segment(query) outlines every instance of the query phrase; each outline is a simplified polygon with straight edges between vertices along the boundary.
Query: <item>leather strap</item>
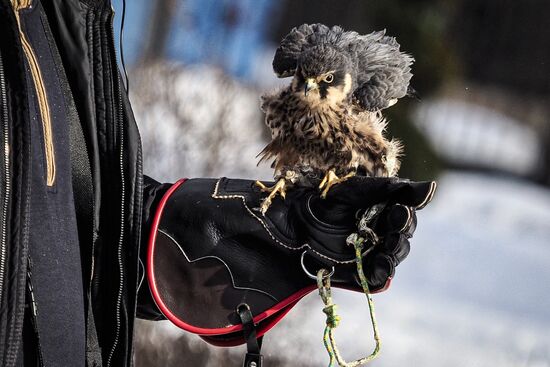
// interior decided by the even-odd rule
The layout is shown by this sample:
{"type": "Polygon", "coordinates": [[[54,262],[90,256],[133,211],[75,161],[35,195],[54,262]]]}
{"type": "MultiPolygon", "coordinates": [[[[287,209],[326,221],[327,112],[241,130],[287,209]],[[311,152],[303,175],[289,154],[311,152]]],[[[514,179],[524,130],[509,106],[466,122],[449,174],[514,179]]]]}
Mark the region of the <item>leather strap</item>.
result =
{"type": "MultiPolygon", "coordinates": [[[[69,145],[71,161],[71,173],[75,211],[78,229],[79,245],[84,254],[83,258],[89,256],[93,260],[94,254],[92,249],[95,239],[94,224],[94,197],[92,171],[85,136],[70,87],[68,83],[62,61],[57,48],[51,48],[55,64],[59,75],[61,75],[60,82],[66,105],[66,114],[69,125],[69,145]]],[[[86,367],[98,367],[102,366],[102,361],[91,302],[91,289],[85,280],[86,302],[85,306],[86,318],[86,367]]],[[[56,44],[48,25],[46,29],[46,35],[51,46],[56,44]]],[[[91,268],[83,267],[83,276],[86,281],[91,277],[91,268]]]]}
{"type": "Polygon", "coordinates": [[[262,367],[263,357],[260,353],[263,337],[257,338],[256,328],[250,308],[247,304],[243,303],[237,307],[237,313],[243,325],[243,332],[247,347],[247,352],[243,363],[243,367],[262,367]]]}

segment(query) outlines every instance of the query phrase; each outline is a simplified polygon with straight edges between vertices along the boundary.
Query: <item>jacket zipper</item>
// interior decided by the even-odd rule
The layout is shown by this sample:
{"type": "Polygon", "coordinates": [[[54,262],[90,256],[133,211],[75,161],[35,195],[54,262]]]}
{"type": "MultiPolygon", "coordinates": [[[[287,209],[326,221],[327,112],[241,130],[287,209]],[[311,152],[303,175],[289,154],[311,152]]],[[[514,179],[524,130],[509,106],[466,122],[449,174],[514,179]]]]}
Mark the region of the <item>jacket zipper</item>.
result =
{"type": "Polygon", "coordinates": [[[29,65],[35,88],[37,96],[42,125],[46,163],[46,184],[50,187],[54,185],[56,172],[55,156],[52,133],[52,128],[51,115],[45,85],[36,55],[31,45],[22,29],[19,12],[31,6],[31,0],[16,0],[13,4],[19,30],[20,37],[24,52],[29,65]]]}
{"type": "Polygon", "coordinates": [[[35,299],[34,292],[32,284],[31,263],[30,259],[28,259],[27,270],[27,289],[29,297],[30,304],[26,306],[29,306],[32,314],[31,317],[31,323],[36,336],[37,342],[36,349],[37,347],[38,361],[38,366],[44,366],[43,356],[37,322],[37,316],[38,312],[37,305],[35,299]]]}
{"type": "Polygon", "coordinates": [[[116,61],[116,52],[114,44],[114,10],[111,9],[110,27],[111,35],[110,45],[112,54],[115,59],[115,67],[113,71],[113,87],[117,89],[117,116],[119,128],[120,138],[119,165],[121,178],[121,198],[120,221],[120,232],[117,251],[117,257],[119,268],[119,286],[116,305],[116,327],[115,338],[108,358],[106,367],[111,366],[111,361],[118,344],[120,336],[120,329],[121,327],[120,312],[124,279],[122,253],[122,248],[124,239],[125,225],[125,185],[124,162],[124,131],[123,120],[122,97],[121,85],[118,72],[118,67],[116,61]]]}
{"type": "Polygon", "coordinates": [[[4,196],[2,204],[2,220],[0,232],[0,304],[3,297],[3,291],[7,243],[7,216],[11,190],[10,155],[9,139],[8,110],[6,86],[2,56],[0,53],[0,106],[2,109],[2,116],[0,116],[2,120],[2,124],[1,128],[3,133],[2,140],[3,144],[5,183],[3,189],[4,196]]]}

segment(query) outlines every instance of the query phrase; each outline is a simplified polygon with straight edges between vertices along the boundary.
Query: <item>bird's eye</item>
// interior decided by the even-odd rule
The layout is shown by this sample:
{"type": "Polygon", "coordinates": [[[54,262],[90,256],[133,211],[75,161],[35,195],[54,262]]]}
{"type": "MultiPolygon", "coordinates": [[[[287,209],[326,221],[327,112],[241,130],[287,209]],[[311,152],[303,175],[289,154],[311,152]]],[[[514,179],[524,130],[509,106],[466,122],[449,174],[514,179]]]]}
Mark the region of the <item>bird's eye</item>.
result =
{"type": "Polygon", "coordinates": [[[334,79],[334,75],[332,74],[328,74],[324,76],[324,81],[327,83],[332,83],[334,79]]]}

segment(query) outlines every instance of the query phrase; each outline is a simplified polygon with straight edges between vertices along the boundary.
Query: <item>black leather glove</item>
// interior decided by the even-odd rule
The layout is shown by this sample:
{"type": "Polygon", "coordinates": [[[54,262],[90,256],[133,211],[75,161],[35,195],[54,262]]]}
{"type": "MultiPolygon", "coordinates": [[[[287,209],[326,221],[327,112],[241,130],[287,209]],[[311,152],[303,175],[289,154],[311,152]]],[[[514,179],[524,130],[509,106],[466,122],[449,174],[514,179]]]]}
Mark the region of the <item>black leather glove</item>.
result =
{"type": "Polygon", "coordinates": [[[386,288],[397,266],[407,255],[410,249],[409,240],[416,226],[415,210],[422,208],[431,200],[435,189],[435,182],[413,182],[392,178],[376,178],[354,177],[331,188],[326,199],[321,199],[316,188],[293,187],[287,193],[286,199],[276,198],[264,217],[259,210],[263,194],[253,181],[230,179],[192,179],[175,184],[167,191],[158,207],[150,239],[147,263],[149,284],[155,300],[163,314],[178,326],[206,337],[211,343],[231,345],[242,341],[240,323],[234,309],[241,303],[247,303],[251,307],[260,335],[272,326],[302,297],[316,288],[316,281],[311,277],[319,268],[334,269],[332,285],[355,290],[361,290],[356,273],[354,249],[345,243],[349,234],[357,231],[357,219],[365,209],[383,202],[384,208],[374,224],[374,230],[380,239],[379,244],[363,258],[365,271],[372,291],[379,291],[386,288]]]}

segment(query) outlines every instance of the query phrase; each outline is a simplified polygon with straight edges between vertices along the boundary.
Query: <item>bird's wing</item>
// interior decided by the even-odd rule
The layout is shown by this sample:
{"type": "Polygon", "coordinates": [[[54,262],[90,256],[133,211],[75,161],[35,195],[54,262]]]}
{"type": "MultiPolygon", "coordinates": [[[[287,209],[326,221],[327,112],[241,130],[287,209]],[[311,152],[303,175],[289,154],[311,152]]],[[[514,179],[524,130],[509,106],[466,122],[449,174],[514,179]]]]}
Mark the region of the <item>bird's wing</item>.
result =
{"type": "Polygon", "coordinates": [[[283,78],[293,76],[296,70],[298,59],[301,53],[311,47],[323,43],[330,43],[335,44],[344,32],[340,27],[334,27],[330,28],[322,24],[305,24],[294,28],[284,37],[276,51],[273,62],[273,67],[274,71],[279,78],[283,78]]]}
{"type": "Polygon", "coordinates": [[[381,110],[392,105],[408,93],[410,80],[412,76],[411,66],[414,61],[413,57],[404,52],[400,51],[400,46],[394,38],[385,35],[385,30],[365,35],[360,35],[355,32],[345,32],[341,40],[357,62],[357,87],[354,91],[354,95],[362,107],[371,111],[381,110]]]}

